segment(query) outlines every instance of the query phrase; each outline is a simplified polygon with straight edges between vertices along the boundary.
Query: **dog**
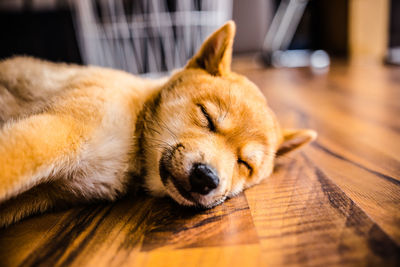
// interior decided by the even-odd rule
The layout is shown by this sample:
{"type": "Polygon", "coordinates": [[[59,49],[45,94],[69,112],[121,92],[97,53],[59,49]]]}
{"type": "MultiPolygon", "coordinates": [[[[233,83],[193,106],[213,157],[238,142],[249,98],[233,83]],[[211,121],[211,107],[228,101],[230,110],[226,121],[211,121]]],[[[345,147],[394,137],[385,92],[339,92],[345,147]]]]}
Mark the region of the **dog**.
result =
{"type": "Polygon", "coordinates": [[[272,173],[275,158],[288,153],[316,139],[316,132],[307,129],[293,130],[281,129],[274,114],[267,105],[266,99],[254,83],[230,70],[235,24],[230,20],[210,36],[183,69],[177,71],[168,78],[149,80],[137,77],[124,72],[105,68],[52,63],[28,57],[16,57],[0,61],[0,226],[4,227],[32,214],[41,213],[53,208],[103,200],[112,201],[129,192],[129,188],[138,185],[151,195],[159,197],[169,196],[180,205],[211,208],[236,195],[245,189],[258,183],[272,173]]]}

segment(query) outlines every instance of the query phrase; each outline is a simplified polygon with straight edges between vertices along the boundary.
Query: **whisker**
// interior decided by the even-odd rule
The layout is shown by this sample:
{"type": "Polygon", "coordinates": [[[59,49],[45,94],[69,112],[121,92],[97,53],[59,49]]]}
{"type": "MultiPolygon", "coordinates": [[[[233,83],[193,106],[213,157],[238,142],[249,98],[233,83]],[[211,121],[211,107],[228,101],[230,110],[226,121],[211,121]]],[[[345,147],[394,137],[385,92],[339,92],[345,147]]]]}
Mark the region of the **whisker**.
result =
{"type": "MultiPolygon", "coordinates": [[[[168,126],[162,119],[159,119],[159,123],[161,123],[162,123],[166,130],[170,133],[172,138],[173,138],[175,142],[177,142],[177,138],[178,138],[176,135],[168,126]]],[[[162,128],[160,124],[159,124],[160,128],[162,128]]]]}

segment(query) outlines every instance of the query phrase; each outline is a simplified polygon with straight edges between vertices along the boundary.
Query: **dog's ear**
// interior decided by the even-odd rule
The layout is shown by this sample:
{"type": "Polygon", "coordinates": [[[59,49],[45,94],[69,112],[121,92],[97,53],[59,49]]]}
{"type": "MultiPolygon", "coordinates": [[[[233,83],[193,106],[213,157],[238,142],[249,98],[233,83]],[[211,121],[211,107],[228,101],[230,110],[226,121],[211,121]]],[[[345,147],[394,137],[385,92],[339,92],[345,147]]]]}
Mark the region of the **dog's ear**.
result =
{"type": "Polygon", "coordinates": [[[199,50],[189,61],[186,66],[186,68],[201,68],[205,70],[211,74],[217,76],[221,76],[229,72],[231,63],[232,55],[232,49],[235,32],[236,27],[234,21],[228,21],[228,22],[208,37],[199,50]]]}
{"type": "Polygon", "coordinates": [[[288,154],[290,152],[291,152],[316,139],[317,135],[315,131],[307,129],[283,129],[282,134],[283,132],[283,141],[280,145],[277,151],[276,155],[277,157],[288,154]]]}

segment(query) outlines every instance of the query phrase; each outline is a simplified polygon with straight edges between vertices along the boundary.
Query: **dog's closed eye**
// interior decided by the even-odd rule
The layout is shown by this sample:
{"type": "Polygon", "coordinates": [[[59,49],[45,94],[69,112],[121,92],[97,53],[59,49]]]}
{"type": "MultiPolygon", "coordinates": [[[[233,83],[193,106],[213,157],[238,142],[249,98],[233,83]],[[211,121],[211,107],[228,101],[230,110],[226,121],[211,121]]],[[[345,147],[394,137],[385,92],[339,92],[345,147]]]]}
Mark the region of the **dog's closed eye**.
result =
{"type": "Polygon", "coordinates": [[[211,117],[204,106],[200,104],[197,105],[200,107],[201,111],[206,119],[207,119],[207,125],[208,129],[212,132],[216,132],[216,128],[215,124],[212,119],[211,117]]]}
{"type": "Polygon", "coordinates": [[[240,158],[239,157],[237,161],[238,163],[239,164],[245,166],[248,170],[250,175],[250,177],[253,171],[253,169],[249,163],[245,161],[240,158]]]}

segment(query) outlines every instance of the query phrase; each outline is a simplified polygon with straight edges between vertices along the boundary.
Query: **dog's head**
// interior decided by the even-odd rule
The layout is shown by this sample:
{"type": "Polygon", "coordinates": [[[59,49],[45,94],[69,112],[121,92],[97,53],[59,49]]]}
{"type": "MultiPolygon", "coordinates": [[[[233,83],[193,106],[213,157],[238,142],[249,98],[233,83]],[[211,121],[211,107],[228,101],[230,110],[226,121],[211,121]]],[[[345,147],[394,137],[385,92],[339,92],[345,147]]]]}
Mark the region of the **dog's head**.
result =
{"type": "Polygon", "coordinates": [[[230,71],[232,48],[235,26],[234,22],[228,22],[208,38],[198,52],[187,64],[185,68],[174,74],[162,89],[157,97],[147,104],[142,132],[143,136],[143,155],[146,173],[145,186],[154,195],[169,195],[180,204],[189,206],[212,207],[222,202],[228,197],[236,195],[244,189],[258,183],[271,174],[275,157],[293,150],[315,139],[316,133],[310,130],[302,130],[282,131],[273,113],[268,107],[264,97],[255,84],[244,77],[230,71]]]}

